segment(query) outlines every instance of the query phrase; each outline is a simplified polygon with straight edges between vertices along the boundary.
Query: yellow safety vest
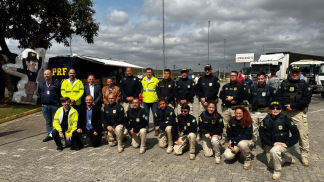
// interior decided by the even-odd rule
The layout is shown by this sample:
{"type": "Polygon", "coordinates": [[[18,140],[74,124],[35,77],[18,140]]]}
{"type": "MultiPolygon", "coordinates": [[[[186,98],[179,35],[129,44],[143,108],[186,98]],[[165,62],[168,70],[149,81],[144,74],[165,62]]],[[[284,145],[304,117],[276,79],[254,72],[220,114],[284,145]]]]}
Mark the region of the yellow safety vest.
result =
{"type": "MultiPolygon", "coordinates": [[[[73,131],[77,129],[78,116],[78,112],[72,107],[71,107],[68,118],[68,128],[66,132],[65,130],[65,136],[72,136],[73,131]]],[[[61,124],[63,120],[64,110],[63,112],[63,107],[60,107],[56,112],[54,116],[53,125],[54,128],[59,132],[63,131],[62,130],[61,124]]]]}
{"type": "Polygon", "coordinates": [[[152,78],[148,83],[146,80],[147,76],[145,76],[142,81],[143,98],[143,102],[146,103],[154,103],[158,101],[158,97],[156,92],[156,88],[158,84],[159,80],[156,78],[152,76],[152,78]]]}
{"type": "Polygon", "coordinates": [[[83,96],[84,92],[84,86],[82,82],[78,79],[76,79],[72,87],[71,83],[70,85],[69,79],[65,79],[67,80],[64,80],[61,86],[61,93],[62,97],[69,97],[72,101],[72,99],[75,100],[76,105],[81,105],[81,97],[83,96]]]}

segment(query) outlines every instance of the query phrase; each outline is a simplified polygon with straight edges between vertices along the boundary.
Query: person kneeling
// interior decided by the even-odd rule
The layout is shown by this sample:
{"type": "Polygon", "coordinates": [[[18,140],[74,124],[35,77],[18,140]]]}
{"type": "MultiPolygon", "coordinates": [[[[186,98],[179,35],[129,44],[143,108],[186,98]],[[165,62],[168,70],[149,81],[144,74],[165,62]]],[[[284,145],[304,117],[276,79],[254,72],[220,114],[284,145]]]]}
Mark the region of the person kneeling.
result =
{"type": "Polygon", "coordinates": [[[132,139],[131,145],[135,148],[141,147],[139,153],[141,154],[145,153],[146,147],[146,143],[147,133],[146,128],[147,124],[147,120],[148,118],[145,109],[141,108],[140,106],[139,99],[135,97],[132,101],[132,107],[134,108],[130,108],[126,113],[125,126],[127,130],[128,130],[132,139]]]}
{"type": "Polygon", "coordinates": [[[225,160],[229,160],[234,159],[236,155],[240,152],[244,157],[245,158],[243,168],[247,170],[251,168],[251,149],[253,148],[254,144],[252,140],[252,131],[253,133],[252,124],[252,119],[250,115],[248,110],[244,107],[239,106],[235,108],[235,116],[231,118],[229,122],[227,127],[228,147],[225,151],[224,154],[225,160]]]}
{"type": "Polygon", "coordinates": [[[79,111],[79,118],[77,126],[77,130],[74,131],[72,135],[76,143],[76,147],[70,149],[78,150],[82,149],[84,146],[80,138],[80,135],[85,134],[87,134],[94,148],[99,147],[102,136],[101,134],[102,130],[101,113],[101,108],[93,104],[93,96],[89,95],[85,97],[86,106],[81,107],[79,111]]]}
{"type": "Polygon", "coordinates": [[[116,96],[113,94],[109,94],[108,97],[108,103],[104,108],[103,112],[102,113],[102,122],[103,122],[106,135],[106,138],[108,142],[110,147],[115,146],[117,143],[117,151],[120,153],[124,151],[122,144],[122,140],[124,136],[124,118],[125,120],[124,108],[118,103],[116,103],[116,96]]]}
{"type": "Polygon", "coordinates": [[[178,115],[176,119],[177,122],[179,127],[180,135],[179,139],[175,142],[174,150],[174,154],[179,155],[183,154],[183,152],[189,149],[189,158],[192,160],[196,159],[195,158],[195,147],[196,143],[197,123],[195,118],[193,115],[189,114],[190,109],[190,105],[184,104],[186,105],[181,106],[181,114],[178,115]]]}
{"type": "Polygon", "coordinates": [[[295,160],[291,157],[287,155],[288,148],[294,145],[298,142],[300,135],[298,130],[295,124],[290,118],[285,115],[281,113],[282,109],[279,102],[272,102],[269,108],[271,112],[262,120],[260,129],[259,130],[261,140],[265,145],[265,149],[267,161],[270,168],[275,169],[272,178],[275,180],[279,180],[281,176],[281,165],[284,163],[295,163],[295,160]],[[291,137],[289,137],[289,132],[291,133],[291,137]]]}
{"type": "Polygon", "coordinates": [[[223,120],[222,116],[218,113],[216,103],[212,102],[208,102],[207,106],[207,110],[202,112],[199,117],[199,129],[202,136],[202,145],[204,153],[205,156],[208,157],[213,156],[213,150],[215,153],[215,163],[218,164],[221,162],[220,157],[220,150],[221,146],[220,145],[221,136],[224,126],[223,120]]]}
{"type": "Polygon", "coordinates": [[[53,124],[53,128],[52,135],[55,142],[57,146],[57,151],[62,151],[63,149],[61,139],[64,138],[65,140],[65,147],[70,147],[75,144],[74,143],[73,139],[72,134],[77,128],[78,117],[78,113],[74,108],[70,106],[71,102],[70,98],[68,97],[63,97],[59,100],[63,106],[59,108],[56,112],[54,116],[53,124]]]}
{"type": "Polygon", "coordinates": [[[172,153],[173,149],[173,144],[172,131],[172,126],[175,125],[175,116],[174,111],[171,107],[167,106],[167,103],[165,99],[163,98],[161,98],[158,103],[159,103],[159,109],[156,111],[154,119],[154,125],[156,126],[155,129],[156,131],[160,129],[161,131],[159,135],[160,140],[159,141],[159,145],[161,148],[165,148],[168,144],[167,152],[166,150],[167,153],[172,153]]]}

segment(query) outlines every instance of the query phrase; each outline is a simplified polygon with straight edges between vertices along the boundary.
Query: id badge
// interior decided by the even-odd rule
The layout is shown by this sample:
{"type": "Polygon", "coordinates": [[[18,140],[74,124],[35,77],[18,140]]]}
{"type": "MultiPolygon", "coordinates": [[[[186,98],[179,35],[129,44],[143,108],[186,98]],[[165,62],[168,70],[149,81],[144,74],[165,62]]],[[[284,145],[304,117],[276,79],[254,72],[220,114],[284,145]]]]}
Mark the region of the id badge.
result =
{"type": "Polygon", "coordinates": [[[47,91],[47,95],[50,95],[50,91],[47,91]]]}

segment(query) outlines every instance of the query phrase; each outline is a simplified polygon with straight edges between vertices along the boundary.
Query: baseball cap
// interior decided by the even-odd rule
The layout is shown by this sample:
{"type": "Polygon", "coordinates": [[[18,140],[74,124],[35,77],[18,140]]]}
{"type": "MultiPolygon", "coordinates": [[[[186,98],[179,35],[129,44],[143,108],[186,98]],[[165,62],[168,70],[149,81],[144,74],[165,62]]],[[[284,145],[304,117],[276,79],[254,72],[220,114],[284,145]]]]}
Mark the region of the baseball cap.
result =
{"type": "Polygon", "coordinates": [[[184,67],[181,71],[181,73],[186,72],[187,72],[189,71],[185,68],[184,67]]]}
{"type": "Polygon", "coordinates": [[[300,67],[298,66],[293,66],[292,69],[292,71],[296,71],[300,72],[300,67]]]}
{"type": "Polygon", "coordinates": [[[212,66],[210,64],[206,64],[204,68],[207,69],[212,69],[212,66]]]}
{"type": "Polygon", "coordinates": [[[282,108],[281,104],[279,102],[275,101],[273,103],[272,101],[269,107],[270,108],[275,106],[279,106],[277,107],[282,108]]]}

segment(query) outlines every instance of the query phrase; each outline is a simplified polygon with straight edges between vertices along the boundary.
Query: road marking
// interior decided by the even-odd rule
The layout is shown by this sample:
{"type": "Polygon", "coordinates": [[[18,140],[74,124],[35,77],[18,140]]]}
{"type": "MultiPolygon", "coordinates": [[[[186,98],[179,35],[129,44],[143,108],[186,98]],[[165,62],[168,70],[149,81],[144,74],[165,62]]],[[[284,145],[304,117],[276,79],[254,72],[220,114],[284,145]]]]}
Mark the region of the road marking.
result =
{"type": "Polygon", "coordinates": [[[26,149],[16,149],[20,151],[24,151],[26,149]]]}
{"type": "Polygon", "coordinates": [[[20,157],[22,155],[13,155],[13,157],[20,157]]]}
{"type": "Polygon", "coordinates": [[[8,153],[2,152],[1,151],[0,155],[6,155],[8,153]]]}
{"type": "Polygon", "coordinates": [[[46,166],[43,168],[49,169],[53,169],[55,167],[50,166],[46,166]]]}
{"type": "Polygon", "coordinates": [[[320,112],[324,111],[324,109],[320,109],[322,110],[313,111],[307,112],[309,113],[313,113],[320,112]]]}

